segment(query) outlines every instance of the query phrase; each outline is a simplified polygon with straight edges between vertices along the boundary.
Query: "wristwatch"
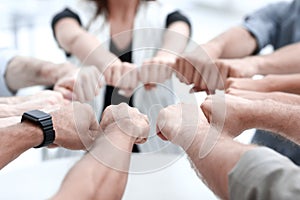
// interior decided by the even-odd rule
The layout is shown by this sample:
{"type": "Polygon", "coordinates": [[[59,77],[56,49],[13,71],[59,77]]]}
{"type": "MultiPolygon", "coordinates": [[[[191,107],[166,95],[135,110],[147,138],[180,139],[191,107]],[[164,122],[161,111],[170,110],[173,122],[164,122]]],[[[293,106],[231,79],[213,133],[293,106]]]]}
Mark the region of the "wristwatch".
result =
{"type": "Polygon", "coordinates": [[[44,137],[43,142],[39,145],[33,148],[40,148],[46,146],[47,146],[53,143],[55,139],[55,131],[53,127],[52,118],[52,116],[51,115],[46,113],[39,110],[34,110],[26,112],[25,112],[22,116],[21,122],[28,121],[39,126],[42,129],[44,137]]]}

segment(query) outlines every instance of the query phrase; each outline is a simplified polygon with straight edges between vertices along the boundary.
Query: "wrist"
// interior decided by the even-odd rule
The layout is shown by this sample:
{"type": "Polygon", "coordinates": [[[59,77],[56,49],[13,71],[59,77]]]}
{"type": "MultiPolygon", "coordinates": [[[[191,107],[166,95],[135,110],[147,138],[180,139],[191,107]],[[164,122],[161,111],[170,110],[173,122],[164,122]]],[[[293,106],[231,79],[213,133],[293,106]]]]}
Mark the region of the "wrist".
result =
{"type": "Polygon", "coordinates": [[[28,147],[29,148],[35,147],[41,144],[42,143],[44,138],[42,129],[37,125],[27,121],[25,121],[16,125],[18,130],[20,130],[21,138],[22,140],[27,141],[28,147]]]}
{"type": "Polygon", "coordinates": [[[250,72],[249,77],[251,77],[258,74],[260,75],[264,75],[264,73],[265,75],[264,70],[265,65],[266,67],[265,60],[262,56],[252,56],[244,58],[247,63],[249,63],[250,67],[250,68],[248,69],[252,71],[250,72]]]}
{"type": "Polygon", "coordinates": [[[164,50],[159,50],[156,54],[155,58],[156,57],[163,57],[173,59],[175,60],[177,56],[174,54],[170,52],[168,52],[164,50]]]}
{"type": "Polygon", "coordinates": [[[116,125],[115,124],[108,126],[104,131],[105,138],[106,136],[108,140],[109,140],[115,145],[121,149],[126,151],[131,152],[132,150],[132,148],[136,140],[137,139],[121,131],[119,127],[116,125]]]}

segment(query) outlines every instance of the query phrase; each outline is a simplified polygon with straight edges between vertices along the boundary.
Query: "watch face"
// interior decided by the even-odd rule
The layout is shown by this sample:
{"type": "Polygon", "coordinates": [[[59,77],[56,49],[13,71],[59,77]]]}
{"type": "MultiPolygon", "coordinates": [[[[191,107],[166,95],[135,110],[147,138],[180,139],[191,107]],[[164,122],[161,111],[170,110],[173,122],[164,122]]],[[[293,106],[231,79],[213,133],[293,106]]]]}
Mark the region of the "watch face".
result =
{"type": "Polygon", "coordinates": [[[44,120],[45,119],[50,118],[52,117],[48,114],[38,110],[31,110],[33,111],[29,111],[25,113],[27,115],[32,118],[40,120],[44,120]]]}

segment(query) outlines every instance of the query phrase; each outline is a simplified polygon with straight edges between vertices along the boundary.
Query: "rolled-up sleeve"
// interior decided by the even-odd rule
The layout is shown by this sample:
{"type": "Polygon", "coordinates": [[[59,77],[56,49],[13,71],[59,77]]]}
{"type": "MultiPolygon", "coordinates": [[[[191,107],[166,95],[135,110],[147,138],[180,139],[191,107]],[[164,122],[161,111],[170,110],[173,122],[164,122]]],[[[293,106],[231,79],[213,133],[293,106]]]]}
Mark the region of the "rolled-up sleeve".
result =
{"type": "Polygon", "coordinates": [[[279,27],[281,23],[285,18],[288,14],[291,9],[292,3],[290,2],[279,2],[281,3],[271,4],[247,16],[246,17],[242,25],[245,29],[246,29],[256,38],[258,46],[256,53],[260,51],[262,49],[267,45],[271,44],[272,45],[276,44],[278,38],[280,33],[279,27]]]}
{"type": "Polygon", "coordinates": [[[9,63],[17,54],[17,52],[13,50],[6,48],[0,48],[0,96],[4,97],[5,96],[11,96],[15,94],[8,88],[8,87],[6,83],[5,76],[7,67],[9,63]]]}
{"type": "Polygon", "coordinates": [[[259,199],[263,200],[272,199],[298,199],[300,196],[300,168],[294,164],[289,159],[266,147],[260,147],[245,153],[237,164],[229,174],[229,185],[230,199],[235,200],[235,199],[252,200],[259,199]]]}

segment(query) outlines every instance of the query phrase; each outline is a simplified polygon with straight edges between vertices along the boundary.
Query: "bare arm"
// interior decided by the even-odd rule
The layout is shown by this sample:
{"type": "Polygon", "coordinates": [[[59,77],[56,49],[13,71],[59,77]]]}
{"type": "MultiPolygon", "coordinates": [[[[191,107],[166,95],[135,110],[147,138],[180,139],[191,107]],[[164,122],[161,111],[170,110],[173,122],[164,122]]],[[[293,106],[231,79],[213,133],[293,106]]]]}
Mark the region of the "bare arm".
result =
{"type": "Polygon", "coordinates": [[[291,74],[287,75],[269,75],[265,77],[262,79],[258,80],[239,78],[233,78],[227,79],[226,84],[226,88],[230,88],[242,90],[245,90],[261,92],[277,92],[275,91],[284,92],[298,94],[300,94],[300,84],[299,82],[300,74],[291,74]]]}
{"type": "Polygon", "coordinates": [[[104,112],[102,120],[100,124],[101,128],[101,135],[96,140],[89,152],[74,166],[66,177],[60,189],[53,199],[99,199],[118,200],[122,198],[126,186],[132,148],[134,143],[138,143],[145,142],[149,131],[149,123],[147,117],[139,113],[137,109],[131,108],[124,103],[117,106],[109,106],[104,112]]]}
{"type": "Polygon", "coordinates": [[[21,123],[23,124],[18,123],[18,124],[8,127],[4,128],[0,128],[0,143],[1,141],[0,150],[1,154],[0,159],[0,169],[1,169],[10,162],[27,150],[35,146],[37,146],[41,143],[43,139],[43,135],[42,130],[38,127],[29,123],[21,123]]]}
{"type": "Polygon", "coordinates": [[[86,65],[94,65],[102,72],[104,71],[105,67],[113,61],[117,60],[117,57],[113,54],[101,47],[101,42],[94,36],[83,29],[77,21],[71,18],[64,18],[59,21],[55,26],[55,31],[57,40],[61,47],[65,49],[67,52],[71,53],[81,60],[86,65]]]}
{"type": "Polygon", "coordinates": [[[196,105],[180,104],[170,106],[160,111],[157,122],[157,128],[158,134],[162,139],[166,139],[182,147],[187,153],[196,167],[196,169],[201,175],[210,188],[219,196],[223,199],[229,199],[228,174],[240,159],[245,152],[253,148],[252,146],[248,146],[242,145],[232,140],[232,137],[228,136],[227,132],[220,132],[212,126],[209,125],[205,117],[196,105]]]}
{"type": "Polygon", "coordinates": [[[87,199],[99,199],[118,200],[122,198],[127,181],[131,153],[134,142],[126,137],[125,140],[122,132],[116,132],[106,136],[100,136],[94,145],[92,150],[88,153],[69,171],[58,192],[52,199],[58,200],[61,199],[70,199],[74,198],[87,199]],[[108,160],[108,155],[112,160],[116,160],[113,162],[108,160]],[[118,149],[122,146],[122,150],[118,149]]]}
{"type": "Polygon", "coordinates": [[[189,27],[185,22],[182,22],[178,21],[180,22],[175,22],[171,24],[170,25],[167,29],[165,33],[163,41],[162,50],[158,51],[156,56],[167,56],[176,57],[176,55],[181,53],[185,50],[188,40],[190,32],[190,28],[189,27]]]}
{"type": "Polygon", "coordinates": [[[201,107],[207,118],[219,131],[225,131],[235,137],[242,133],[245,130],[255,128],[271,131],[279,134],[293,141],[298,144],[300,144],[299,124],[300,116],[299,118],[300,107],[298,106],[286,104],[267,99],[261,100],[250,100],[225,94],[225,97],[215,95],[207,98],[205,102],[201,106],[201,107]]]}
{"type": "Polygon", "coordinates": [[[202,46],[206,51],[209,56],[214,59],[217,58],[239,58],[251,55],[256,49],[257,47],[256,39],[245,29],[241,27],[234,27],[223,33],[202,46]]]}
{"type": "Polygon", "coordinates": [[[270,99],[279,102],[287,104],[296,105],[300,105],[300,96],[295,94],[291,94],[282,92],[258,92],[243,90],[233,89],[229,88],[231,89],[226,90],[226,93],[232,95],[240,97],[251,100],[259,100],[270,99]]]}
{"type": "Polygon", "coordinates": [[[35,85],[54,85],[58,79],[66,74],[75,67],[67,63],[63,64],[56,64],[49,62],[29,57],[24,57],[18,56],[14,58],[8,65],[5,77],[6,78],[6,82],[9,88],[13,91],[17,91],[18,89],[35,85]]]}

